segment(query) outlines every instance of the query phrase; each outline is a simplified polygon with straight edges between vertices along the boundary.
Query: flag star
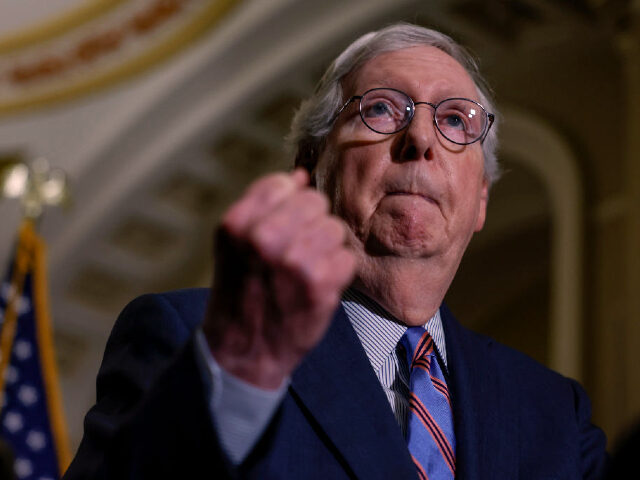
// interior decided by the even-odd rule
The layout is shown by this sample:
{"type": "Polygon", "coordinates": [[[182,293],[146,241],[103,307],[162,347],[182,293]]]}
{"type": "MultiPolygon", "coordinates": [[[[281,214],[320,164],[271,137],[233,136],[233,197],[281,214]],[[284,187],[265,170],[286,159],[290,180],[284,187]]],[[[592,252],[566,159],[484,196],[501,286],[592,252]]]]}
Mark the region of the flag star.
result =
{"type": "Polygon", "coordinates": [[[14,348],[14,352],[18,359],[23,361],[28,359],[32,354],[32,347],[30,343],[24,340],[16,340],[14,348]]]}
{"type": "Polygon", "coordinates": [[[31,310],[31,304],[30,300],[26,297],[21,296],[23,297],[20,297],[17,303],[17,307],[16,309],[19,316],[21,316],[27,313],[31,310]]]}
{"type": "Polygon", "coordinates": [[[14,470],[19,479],[25,478],[29,476],[33,473],[33,466],[31,461],[25,458],[20,458],[20,457],[15,460],[14,466],[14,470]]]}
{"type": "Polygon", "coordinates": [[[13,286],[8,282],[4,281],[0,286],[0,295],[6,303],[9,299],[13,290],[13,286]]]}
{"type": "MultiPolygon", "coordinates": [[[[6,303],[8,303],[13,295],[14,295],[15,289],[10,283],[4,282],[0,287],[0,294],[6,303]]],[[[18,315],[22,315],[30,310],[31,306],[29,299],[27,297],[21,296],[16,303],[16,310],[18,315]]]]}
{"type": "Polygon", "coordinates": [[[19,389],[18,394],[18,398],[22,403],[23,405],[27,406],[31,406],[37,402],[38,398],[38,394],[36,389],[32,386],[26,385],[22,385],[19,389]]]}
{"type": "Polygon", "coordinates": [[[12,384],[16,382],[19,378],[19,374],[17,368],[11,365],[10,365],[6,368],[5,373],[5,379],[7,383],[8,384],[12,384]]]}
{"type": "Polygon", "coordinates": [[[22,429],[23,425],[23,421],[22,417],[19,413],[13,412],[7,412],[4,421],[4,425],[9,432],[14,433],[22,429]]]}
{"type": "Polygon", "coordinates": [[[27,445],[34,451],[38,451],[42,449],[46,446],[46,437],[42,432],[38,431],[30,431],[27,436],[26,441],[27,445]]]}

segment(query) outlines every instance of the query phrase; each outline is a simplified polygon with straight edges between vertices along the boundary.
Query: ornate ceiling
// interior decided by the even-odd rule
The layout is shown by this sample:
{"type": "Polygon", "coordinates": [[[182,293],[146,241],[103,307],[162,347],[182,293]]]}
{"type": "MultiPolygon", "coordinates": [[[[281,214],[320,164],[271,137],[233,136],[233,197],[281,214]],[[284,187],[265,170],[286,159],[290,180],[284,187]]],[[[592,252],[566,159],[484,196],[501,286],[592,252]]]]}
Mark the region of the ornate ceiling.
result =
{"type": "Polygon", "coordinates": [[[6,24],[0,40],[0,114],[6,114],[65,100],[122,82],[156,65],[187,46],[224,17],[238,0],[203,1],[199,0],[164,0],[114,1],[100,0],[59,2],[58,6],[48,5],[44,16],[38,7],[42,3],[31,1],[16,3],[14,14],[3,18],[18,17],[21,24],[6,24]]]}

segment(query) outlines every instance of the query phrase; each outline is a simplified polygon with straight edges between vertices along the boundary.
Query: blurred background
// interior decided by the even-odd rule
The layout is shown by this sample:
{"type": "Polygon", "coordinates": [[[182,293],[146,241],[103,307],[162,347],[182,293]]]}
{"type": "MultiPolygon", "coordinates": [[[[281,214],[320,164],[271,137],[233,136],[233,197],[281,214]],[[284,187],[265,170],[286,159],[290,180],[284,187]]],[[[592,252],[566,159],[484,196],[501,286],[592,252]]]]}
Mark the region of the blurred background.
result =
{"type": "MultiPolygon", "coordinates": [[[[432,27],[449,34],[472,50],[495,93],[500,111],[500,157],[505,173],[492,191],[487,226],[472,243],[446,301],[464,324],[513,346],[565,374],[580,380],[592,398],[594,419],[614,442],[640,413],[640,0],[145,0],[0,0],[0,168],[45,157],[52,167],[63,169],[70,181],[72,200],[67,208],[48,208],[38,226],[48,245],[50,297],[62,391],[73,451],[82,436],[82,418],[95,399],[95,378],[109,332],[122,306],[139,293],[210,284],[211,232],[221,212],[250,181],[263,173],[291,166],[291,156],[281,148],[291,116],[335,54],[362,33],[402,19],[432,27]]],[[[0,266],[7,269],[22,212],[19,201],[0,201],[0,266]]]]}

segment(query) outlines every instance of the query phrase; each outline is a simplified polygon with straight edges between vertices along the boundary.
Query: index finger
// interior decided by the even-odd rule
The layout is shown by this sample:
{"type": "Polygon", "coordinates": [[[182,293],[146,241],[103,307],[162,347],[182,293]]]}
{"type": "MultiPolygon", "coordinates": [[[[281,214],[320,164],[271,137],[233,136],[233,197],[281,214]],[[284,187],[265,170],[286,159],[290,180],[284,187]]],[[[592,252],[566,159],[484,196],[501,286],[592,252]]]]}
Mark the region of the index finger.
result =
{"type": "Polygon", "coordinates": [[[223,228],[227,229],[232,235],[241,235],[247,232],[256,221],[275,208],[289,196],[307,186],[309,182],[309,175],[304,169],[298,168],[290,173],[278,173],[265,176],[251,184],[241,198],[230,207],[224,215],[221,223],[223,228]]]}

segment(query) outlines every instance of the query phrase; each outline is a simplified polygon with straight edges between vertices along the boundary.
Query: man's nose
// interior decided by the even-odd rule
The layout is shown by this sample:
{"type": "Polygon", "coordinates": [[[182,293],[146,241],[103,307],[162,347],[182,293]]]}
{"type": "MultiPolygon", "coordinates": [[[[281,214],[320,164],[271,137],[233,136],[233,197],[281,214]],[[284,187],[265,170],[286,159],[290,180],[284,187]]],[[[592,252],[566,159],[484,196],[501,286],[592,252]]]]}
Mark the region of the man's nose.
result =
{"type": "Polygon", "coordinates": [[[433,109],[428,105],[417,105],[411,122],[403,133],[401,156],[402,160],[418,160],[422,159],[433,160],[433,146],[435,141],[437,141],[435,127],[433,117],[433,109]]]}

